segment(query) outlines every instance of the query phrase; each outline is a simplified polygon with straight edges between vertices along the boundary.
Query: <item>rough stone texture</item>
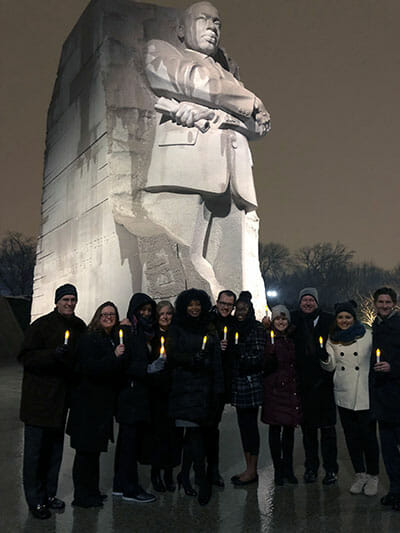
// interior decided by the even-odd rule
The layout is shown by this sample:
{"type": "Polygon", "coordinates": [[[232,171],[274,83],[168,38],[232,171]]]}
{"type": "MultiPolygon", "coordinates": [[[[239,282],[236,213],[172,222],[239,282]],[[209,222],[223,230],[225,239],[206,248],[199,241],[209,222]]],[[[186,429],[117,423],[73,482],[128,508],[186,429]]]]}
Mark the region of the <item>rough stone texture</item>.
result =
{"type": "MultiPolygon", "coordinates": [[[[189,247],[166,232],[162,226],[150,220],[146,211],[143,191],[150,162],[157,118],[154,105],[157,99],[150,88],[144,70],[144,48],[151,37],[174,39],[177,10],[138,3],[128,0],[92,0],[64,44],[48,117],[42,208],[42,223],[35,273],[32,319],[47,312],[52,308],[55,287],[66,282],[77,284],[79,295],[78,314],[88,321],[97,306],[105,300],[113,299],[123,315],[132,292],[146,291],[157,299],[173,298],[183,289],[195,286],[211,292],[208,282],[192,268],[189,247]]],[[[219,256],[217,247],[209,243],[206,257],[214,262],[221,286],[239,291],[243,288],[250,289],[256,297],[259,311],[263,309],[265,297],[258,265],[258,222],[254,212],[246,223],[250,231],[241,232],[232,241],[231,252],[219,256]],[[241,269],[244,259],[252,264],[251,270],[241,269]]],[[[174,214],[185,225],[185,210],[180,208],[174,214]]],[[[234,228],[237,218],[245,215],[239,210],[228,223],[234,228]]],[[[157,205],[159,195],[151,195],[151,201],[157,205]]]]}

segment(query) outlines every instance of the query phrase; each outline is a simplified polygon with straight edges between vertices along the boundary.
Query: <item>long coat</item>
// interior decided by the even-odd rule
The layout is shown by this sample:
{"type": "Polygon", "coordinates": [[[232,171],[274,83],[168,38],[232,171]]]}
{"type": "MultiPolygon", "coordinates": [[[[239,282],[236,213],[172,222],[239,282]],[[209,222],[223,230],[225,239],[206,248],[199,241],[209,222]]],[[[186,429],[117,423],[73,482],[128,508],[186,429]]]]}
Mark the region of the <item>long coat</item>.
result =
{"type": "Polygon", "coordinates": [[[236,348],[232,382],[232,404],[238,408],[253,408],[261,406],[263,402],[263,380],[262,376],[263,358],[266,339],[266,333],[264,328],[258,321],[244,340],[239,335],[239,343],[233,347],[236,348]]]}
{"type": "Polygon", "coordinates": [[[77,349],[76,382],[72,390],[71,399],[71,407],[67,425],[67,433],[71,438],[71,447],[81,451],[99,452],[107,451],[108,441],[113,441],[113,417],[115,412],[118,384],[128,354],[116,357],[114,351],[118,341],[117,336],[111,337],[102,332],[87,332],[80,341],[77,349]]]}
{"type": "Polygon", "coordinates": [[[386,373],[382,372],[375,372],[371,367],[370,376],[370,390],[371,408],[373,416],[380,421],[400,424],[400,313],[397,312],[390,317],[384,320],[376,319],[373,325],[373,351],[371,359],[372,367],[376,361],[375,353],[378,348],[381,350],[381,361],[387,361],[390,365],[390,372],[386,373]]]}
{"type": "Polygon", "coordinates": [[[371,331],[367,330],[363,337],[356,339],[352,344],[345,344],[335,343],[329,338],[326,344],[326,350],[328,354],[328,361],[321,361],[322,368],[328,371],[334,372],[333,376],[335,401],[338,406],[355,411],[362,410],[368,410],[370,406],[368,385],[370,365],[372,341],[372,335],[371,331]]]}
{"type": "Polygon", "coordinates": [[[150,420],[150,414],[149,391],[147,375],[148,355],[146,344],[145,334],[141,328],[137,327],[134,331],[130,330],[127,336],[127,344],[130,348],[126,365],[121,381],[117,402],[116,419],[118,423],[129,424],[135,424],[138,422],[146,422],[150,420]]]}
{"type": "Polygon", "coordinates": [[[295,426],[300,424],[302,417],[300,397],[298,390],[296,367],[296,358],[294,342],[291,338],[285,335],[276,334],[273,346],[270,340],[266,341],[264,356],[264,402],[262,408],[261,420],[265,423],[274,425],[295,426]]]}
{"type": "Polygon", "coordinates": [[[292,324],[296,327],[294,337],[296,352],[296,361],[303,412],[303,424],[318,427],[331,426],[336,423],[336,406],[334,398],[332,374],[322,369],[320,364],[319,349],[319,337],[321,336],[325,343],[328,337],[330,328],[335,316],[321,311],[317,322],[312,328],[310,335],[308,335],[307,326],[302,314],[298,309],[292,313],[292,324]]]}
{"type": "Polygon", "coordinates": [[[214,328],[202,331],[193,331],[176,324],[171,327],[167,345],[167,356],[172,366],[172,387],[170,397],[170,415],[174,418],[192,421],[201,425],[211,424],[213,412],[224,390],[219,341],[215,333],[214,328]],[[201,351],[204,334],[208,335],[204,355],[210,362],[209,367],[204,369],[194,368],[194,356],[201,351]]]}
{"type": "Polygon", "coordinates": [[[69,401],[69,391],[71,384],[71,377],[75,359],[75,348],[79,338],[86,331],[86,325],[82,320],[75,316],[67,318],[56,310],[35,320],[26,331],[22,347],[18,359],[24,366],[20,410],[20,417],[23,422],[30,425],[59,429],[64,428],[69,401]],[[68,342],[68,351],[61,361],[56,354],[56,348],[63,345],[66,330],[70,331],[70,336],[68,342]]]}

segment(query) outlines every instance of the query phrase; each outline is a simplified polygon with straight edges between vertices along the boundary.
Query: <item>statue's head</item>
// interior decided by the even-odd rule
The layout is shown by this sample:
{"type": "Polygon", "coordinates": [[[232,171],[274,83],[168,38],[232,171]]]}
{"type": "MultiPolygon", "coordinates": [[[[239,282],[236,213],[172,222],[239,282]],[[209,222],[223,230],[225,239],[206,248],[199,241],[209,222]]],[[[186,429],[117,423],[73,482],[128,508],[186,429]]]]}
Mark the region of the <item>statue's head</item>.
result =
{"type": "Polygon", "coordinates": [[[184,43],[187,48],[212,56],[216,54],[220,42],[221,26],[221,21],[219,17],[218,11],[210,2],[202,1],[193,4],[188,8],[184,12],[178,28],[178,37],[184,43]]]}

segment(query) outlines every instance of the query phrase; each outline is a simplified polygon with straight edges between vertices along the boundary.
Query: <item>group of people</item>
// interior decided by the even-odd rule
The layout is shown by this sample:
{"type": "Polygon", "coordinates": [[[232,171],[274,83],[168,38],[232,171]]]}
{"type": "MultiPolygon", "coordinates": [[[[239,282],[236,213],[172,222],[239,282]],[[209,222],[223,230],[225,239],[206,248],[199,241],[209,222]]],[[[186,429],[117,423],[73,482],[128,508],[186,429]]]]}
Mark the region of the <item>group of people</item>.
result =
{"type": "Polygon", "coordinates": [[[298,484],[293,467],[294,429],[301,425],[305,455],[304,483],[317,481],[321,453],[325,485],[335,484],[338,471],[336,433],[335,428],[337,406],[355,476],[350,488],[352,494],[376,495],[378,486],[379,448],[375,429],[378,420],[382,455],[390,482],[389,492],[380,502],[400,511],[400,314],[396,311],[397,295],[391,288],[384,287],[375,291],[374,300],[377,315],[371,331],[358,320],[355,301],[337,303],[334,316],[321,310],[317,290],[311,287],[300,290],[297,309],[291,313],[284,305],[273,306],[270,317],[257,322],[250,293],[244,290],[238,297],[228,289],[219,293],[214,307],[207,292],[196,289],[184,290],[173,304],[168,301],[156,302],[147,294],[137,293],[132,296],[125,319],[121,320],[116,306],[111,300],[99,306],[88,326],[74,314],[78,296],[75,286],[66,283],[55,291],[55,310],[34,321],[27,330],[19,358],[24,368],[20,415],[25,425],[23,475],[24,490],[29,509],[36,518],[44,519],[51,516],[51,510],[64,509],[65,503],[56,497],[58,477],[62,458],[65,427],[75,454],[73,468],[74,497],[72,505],[86,508],[102,506],[107,497],[99,488],[99,457],[113,440],[114,418],[119,425],[115,451],[113,495],[127,501],[146,503],[154,502],[156,497],[143,489],[139,481],[138,464],[151,465],[151,484],[156,492],[173,491],[182,487],[186,495],[198,498],[199,505],[207,505],[212,495],[212,486],[225,487],[219,468],[219,426],[226,403],[235,406],[246,468],[230,478],[233,486],[245,486],[258,481],[257,465],[260,448],[258,418],[261,407],[261,421],[269,425],[269,443],[276,485],[298,484]],[[173,469],[179,466],[180,470],[175,478],[173,469]]]}

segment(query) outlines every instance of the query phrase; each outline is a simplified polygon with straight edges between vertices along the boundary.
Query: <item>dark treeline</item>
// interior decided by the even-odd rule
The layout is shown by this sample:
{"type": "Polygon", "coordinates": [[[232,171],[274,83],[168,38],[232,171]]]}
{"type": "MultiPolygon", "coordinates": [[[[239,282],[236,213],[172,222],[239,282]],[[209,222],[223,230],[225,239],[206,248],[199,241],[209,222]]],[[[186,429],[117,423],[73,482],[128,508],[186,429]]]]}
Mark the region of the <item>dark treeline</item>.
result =
{"type": "Polygon", "coordinates": [[[25,236],[17,232],[8,232],[0,242],[0,294],[8,296],[24,296],[30,298],[32,294],[36,247],[36,239],[25,236]]]}
{"type": "Polygon", "coordinates": [[[260,244],[260,265],[267,290],[275,289],[279,295],[268,304],[283,303],[292,308],[296,306],[298,293],[301,288],[311,286],[318,288],[322,306],[329,309],[337,302],[352,298],[357,302],[364,320],[370,323],[370,314],[372,309],[371,294],[375,289],[381,286],[391,286],[398,291],[400,287],[400,264],[391,270],[387,270],[370,263],[358,263],[353,260],[355,252],[339,242],[335,244],[324,242],[300,248],[294,252],[290,252],[286,246],[278,243],[271,242],[266,244],[260,244]]]}

